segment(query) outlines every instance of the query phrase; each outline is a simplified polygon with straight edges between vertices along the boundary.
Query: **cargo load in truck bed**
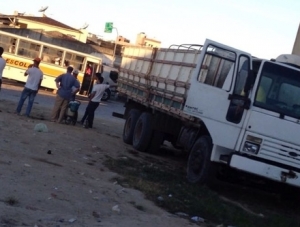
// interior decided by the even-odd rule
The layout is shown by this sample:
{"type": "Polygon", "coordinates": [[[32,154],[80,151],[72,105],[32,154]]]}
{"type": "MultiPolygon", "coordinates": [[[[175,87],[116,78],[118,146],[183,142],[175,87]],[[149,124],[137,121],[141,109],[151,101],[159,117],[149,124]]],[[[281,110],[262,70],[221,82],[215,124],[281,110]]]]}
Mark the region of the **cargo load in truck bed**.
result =
{"type": "Polygon", "coordinates": [[[190,85],[190,79],[199,61],[200,51],[202,47],[201,45],[182,45],[176,46],[174,45],[169,48],[163,48],[161,49],[144,47],[130,46],[125,47],[118,80],[118,90],[120,95],[124,95],[131,99],[136,101],[144,105],[152,107],[159,110],[171,112],[174,114],[189,118],[187,115],[183,114],[182,110],[184,105],[188,89],[190,85]]]}

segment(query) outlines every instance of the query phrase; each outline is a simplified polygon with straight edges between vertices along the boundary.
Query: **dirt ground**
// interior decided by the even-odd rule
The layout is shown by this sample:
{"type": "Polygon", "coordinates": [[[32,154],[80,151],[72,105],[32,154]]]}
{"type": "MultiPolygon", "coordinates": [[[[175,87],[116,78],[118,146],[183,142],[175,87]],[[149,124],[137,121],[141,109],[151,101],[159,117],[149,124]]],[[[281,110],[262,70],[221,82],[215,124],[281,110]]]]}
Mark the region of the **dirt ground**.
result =
{"type": "Polygon", "coordinates": [[[42,120],[15,115],[13,113],[17,103],[0,98],[0,150],[1,154],[0,163],[0,180],[1,184],[0,197],[0,226],[24,226],[41,227],[52,226],[56,227],[69,226],[84,226],[88,227],[99,226],[141,226],[145,227],[149,226],[197,226],[188,221],[167,212],[154,205],[151,201],[146,200],[141,192],[120,186],[114,179],[117,175],[109,170],[102,164],[106,156],[118,158],[131,155],[126,151],[126,147],[121,138],[122,129],[119,123],[115,123],[114,118],[107,120],[96,119],[95,129],[84,129],[78,125],[72,126],[49,122],[49,115],[51,111],[35,105],[35,116],[40,116],[47,120],[42,120]],[[33,129],[40,122],[47,126],[49,132],[38,132],[33,129]],[[140,211],[133,204],[141,206],[145,209],[140,211]]]}

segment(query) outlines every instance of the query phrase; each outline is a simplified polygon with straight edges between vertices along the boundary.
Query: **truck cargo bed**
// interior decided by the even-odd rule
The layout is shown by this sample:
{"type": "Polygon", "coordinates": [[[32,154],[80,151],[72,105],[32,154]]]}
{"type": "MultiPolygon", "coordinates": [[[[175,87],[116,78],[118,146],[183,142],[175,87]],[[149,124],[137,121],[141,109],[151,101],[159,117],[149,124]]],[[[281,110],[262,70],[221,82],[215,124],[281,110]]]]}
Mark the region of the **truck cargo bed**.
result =
{"type": "Polygon", "coordinates": [[[192,45],[174,45],[169,48],[160,48],[162,49],[144,47],[130,46],[125,47],[122,60],[118,82],[118,90],[120,95],[124,95],[131,99],[136,101],[146,106],[172,113],[178,117],[191,118],[187,115],[182,112],[182,111],[190,84],[190,79],[196,68],[199,58],[202,46],[200,45],[192,45]]]}

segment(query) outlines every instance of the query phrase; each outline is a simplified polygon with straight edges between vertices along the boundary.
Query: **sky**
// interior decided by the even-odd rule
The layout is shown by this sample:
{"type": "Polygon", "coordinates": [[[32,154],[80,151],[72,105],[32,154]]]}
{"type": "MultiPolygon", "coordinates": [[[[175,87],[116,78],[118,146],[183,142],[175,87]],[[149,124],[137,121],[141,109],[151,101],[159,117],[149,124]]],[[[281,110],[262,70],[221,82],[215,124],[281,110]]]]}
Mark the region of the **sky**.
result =
{"type": "Polygon", "coordinates": [[[294,0],[180,0],[110,0],[106,1],[94,0],[41,0],[37,1],[29,0],[24,5],[24,0],[11,0],[1,5],[0,14],[11,14],[15,11],[22,13],[40,16],[39,9],[44,6],[49,6],[45,13],[47,16],[78,29],[86,23],[89,24],[87,30],[106,40],[114,40],[119,34],[135,44],[137,33],[144,32],[150,38],[156,39],[162,42],[162,47],[168,47],[173,44],[204,44],[205,39],[210,39],[249,53],[254,56],[268,59],[275,58],[281,54],[291,54],[300,22],[300,0],[294,0]],[[105,22],[113,22],[114,29],[112,33],[104,33],[105,22]]]}

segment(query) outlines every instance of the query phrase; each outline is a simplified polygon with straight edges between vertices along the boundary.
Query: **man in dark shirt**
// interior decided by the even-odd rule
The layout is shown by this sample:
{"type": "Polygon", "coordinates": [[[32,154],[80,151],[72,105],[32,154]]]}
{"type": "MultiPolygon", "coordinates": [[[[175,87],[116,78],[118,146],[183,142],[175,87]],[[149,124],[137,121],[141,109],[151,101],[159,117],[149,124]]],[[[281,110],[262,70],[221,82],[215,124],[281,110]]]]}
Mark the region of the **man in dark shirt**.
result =
{"type": "Polygon", "coordinates": [[[79,89],[80,85],[80,84],[76,78],[71,74],[73,70],[73,67],[69,66],[66,73],[59,76],[55,79],[57,89],[58,89],[56,98],[53,110],[51,116],[51,121],[55,122],[56,120],[58,123],[62,123],[63,119],[64,119],[68,104],[70,100],[73,93],[77,93],[79,89]],[[76,87],[73,90],[72,87],[76,87]]]}

